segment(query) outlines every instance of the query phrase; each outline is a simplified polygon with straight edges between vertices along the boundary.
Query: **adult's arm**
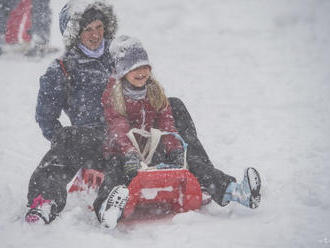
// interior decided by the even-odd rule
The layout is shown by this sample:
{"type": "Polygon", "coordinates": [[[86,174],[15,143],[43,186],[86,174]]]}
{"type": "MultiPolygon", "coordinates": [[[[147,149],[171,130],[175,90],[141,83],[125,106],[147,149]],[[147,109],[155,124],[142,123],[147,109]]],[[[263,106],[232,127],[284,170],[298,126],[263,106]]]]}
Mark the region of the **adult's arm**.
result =
{"type": "Polygon", "coordinates": [[[40,77],[40,86],[38,95],[36,111],[35,118],[40,127],[45,138],[51,141],[51,140],[56,132],[57,131],[62,128],[62,126],[59,119],[61,112],[64,107],[66,102],[65,81],[66,79],[62,70],[58,62],[54,61],[48,68],[45,74],[40,77]]]}

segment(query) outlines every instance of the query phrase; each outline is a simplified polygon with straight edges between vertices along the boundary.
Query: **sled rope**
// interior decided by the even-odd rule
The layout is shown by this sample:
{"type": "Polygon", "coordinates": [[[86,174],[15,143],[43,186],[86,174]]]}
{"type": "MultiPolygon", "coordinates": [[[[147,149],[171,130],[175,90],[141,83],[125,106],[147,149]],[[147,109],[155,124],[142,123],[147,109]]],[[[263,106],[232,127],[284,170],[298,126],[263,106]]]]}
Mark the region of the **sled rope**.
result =
{"type": "Polygon", "coordinates": [[[139,154],[142,159],[141,165],[143,170],[152,169],[156,166],[149,166],[152,160],[154,154],[160,141],[162,135],[172,135],[176,138],[182,143],[184,150],[184,159],[183,168],[187,170],[186,152],[187,154],[187,145],[179,134],[172,132],[167,132],[161,131],[158,129],[151,128],[150,132],[147,131],[142,129],[132,128],[127,134],[127,135],[129,139],[137,150],[139,154]],[[146,138],[147,138],[147,142],[142,152],[141,151],[134,134],[138,134],[146,138]]]}

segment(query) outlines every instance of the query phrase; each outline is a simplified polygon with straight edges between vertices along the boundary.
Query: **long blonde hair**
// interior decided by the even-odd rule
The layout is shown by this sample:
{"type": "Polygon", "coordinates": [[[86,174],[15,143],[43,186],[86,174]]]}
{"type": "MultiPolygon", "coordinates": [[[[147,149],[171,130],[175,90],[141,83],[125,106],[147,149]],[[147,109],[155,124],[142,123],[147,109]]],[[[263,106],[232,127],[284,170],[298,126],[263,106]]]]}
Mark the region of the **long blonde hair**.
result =
{"type": "MultiPolygon", "coordinates": [[[[152,76],[150,76],[146,84],[147,91],[146,95],[149,100],[152,107],[158,112],[159,112],[168,106],[168,100],[166,96],[163,88],[156,79],[152,76]]],[[[126,116],[126,107],[124,98],[122,85],[124,78],[123,78],[117,82],[114,86],[111,94],[112,102],[116,111],[120,113],[121,115],[126,116]]]]}

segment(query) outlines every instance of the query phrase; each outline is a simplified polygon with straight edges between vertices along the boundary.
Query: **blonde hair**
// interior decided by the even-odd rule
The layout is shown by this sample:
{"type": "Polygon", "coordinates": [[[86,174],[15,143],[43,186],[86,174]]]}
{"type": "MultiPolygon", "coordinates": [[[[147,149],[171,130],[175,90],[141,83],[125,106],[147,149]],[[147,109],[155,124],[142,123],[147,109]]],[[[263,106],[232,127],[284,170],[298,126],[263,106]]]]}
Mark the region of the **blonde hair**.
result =
{"type": "MultiPolygon", "coordinates": [[[[152,76],[150,76],[146,83],[147,92],[146,95],[149,100],[152,107],[158,112],[162,111],[163,109],[167,107],[169,103],[163,88],[156,79],[152,76]]],[[[120,80],[114,85],[113,90],[111,94],[112,102],[114,107],[117,112],[124,116],[126,116],[126,107],[123,92],[122,83],[124,79],[123,77],[121,80],[120,80]]]]}

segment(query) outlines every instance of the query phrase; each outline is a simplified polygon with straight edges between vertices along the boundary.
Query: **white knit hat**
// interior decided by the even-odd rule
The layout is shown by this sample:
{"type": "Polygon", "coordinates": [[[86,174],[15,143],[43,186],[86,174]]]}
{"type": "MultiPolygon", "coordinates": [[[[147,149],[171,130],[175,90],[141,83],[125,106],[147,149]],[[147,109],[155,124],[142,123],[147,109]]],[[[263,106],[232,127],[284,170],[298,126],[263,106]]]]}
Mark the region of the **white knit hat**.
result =
{"type": "Polygon", "coordinates": [[[147,65],[151,67],[146,50],[143,47],[141,42],[137,39],[132,37],[126,36],[120,36],[112,41],[109,50],[111,55],[114,60],[115,68],[115,78],[120,79],[123,77],[129,72],[141,66],[147,65]]]}

